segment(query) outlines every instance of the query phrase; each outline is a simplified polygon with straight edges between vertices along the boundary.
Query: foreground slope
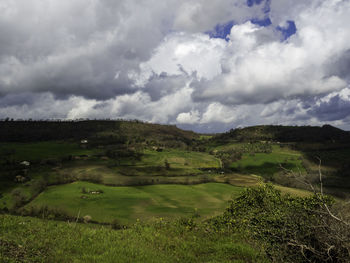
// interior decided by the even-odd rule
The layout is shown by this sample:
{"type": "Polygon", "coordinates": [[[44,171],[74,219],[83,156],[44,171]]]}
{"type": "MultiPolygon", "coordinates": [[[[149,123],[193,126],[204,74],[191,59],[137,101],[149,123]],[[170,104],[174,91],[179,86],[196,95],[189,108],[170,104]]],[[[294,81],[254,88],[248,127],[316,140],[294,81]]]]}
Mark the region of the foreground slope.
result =
{"type": "Polygon", "coordinates": [[[230,235],[226,236],[219,233],[206,233],[203,229],[191,230],[191,225],[185,222],[169,223],[159,221],[153,225],[147,226],[136,225],[130,229],[121,230],[117,231],[104,227],[63,222],[48,221],[34,218],[0,215],[0,262],[44,262],[61,263],[80,262],[84,263],[93,262],[162,262],[241,262],[268,262],[257,249],[248,244],[238,235],[230,235]]]}

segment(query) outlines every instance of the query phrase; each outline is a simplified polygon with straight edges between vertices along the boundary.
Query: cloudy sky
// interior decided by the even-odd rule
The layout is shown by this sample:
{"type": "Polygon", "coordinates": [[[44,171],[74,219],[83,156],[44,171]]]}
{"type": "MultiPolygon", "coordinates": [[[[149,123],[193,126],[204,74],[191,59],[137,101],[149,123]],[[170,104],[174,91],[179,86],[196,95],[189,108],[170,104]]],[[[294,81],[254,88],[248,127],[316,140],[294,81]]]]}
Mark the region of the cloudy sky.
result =
{"type": "Polygon", "coordinates": [[[231,128],[261,124],[321,125],[327,123],[350,131],[350,0],[117,0],[0,0],[0,118],[29,119],[44,119],[111,118],[138,119],[151,122],[175,124],[179,127],[204,132],[220,132],[231,128]]]}

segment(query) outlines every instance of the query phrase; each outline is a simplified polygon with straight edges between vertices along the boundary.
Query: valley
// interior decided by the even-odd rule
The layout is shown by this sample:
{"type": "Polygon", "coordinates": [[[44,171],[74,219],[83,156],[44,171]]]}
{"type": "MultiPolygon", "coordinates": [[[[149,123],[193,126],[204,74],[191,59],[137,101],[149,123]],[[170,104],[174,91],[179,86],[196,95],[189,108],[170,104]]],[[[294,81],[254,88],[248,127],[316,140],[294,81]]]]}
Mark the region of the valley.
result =
{"type": "Polygon", "coordinates": [[[166,222],[181,222],[185,220],[184,226],[199,224],[206,224],[216,217],[220,218],[227,208],[229,203],[244,194],[247,189],[272,185],[285,196],[296,198],[310,198],[313,194],[308,183],[320,191],[320,167],[322,174],[322,190],[336,198],[340,204],[349,197],[349,192],[350,133],[329,126],[319,127],[300,127],[258,126],[234,130],[221,134],[204,135],[178,129],[174,126],[151,124],[135,121],[105,121],[51,122],[29,122],[1,122],[0,141],[0,209],[5,216],[0,216],[3,223],[12,216],[37,223],[32,217],[42,220],[83,223],[94,228],[109,227],[117,229],[134,229],[135,224],[150,225],[153,229],[159,220],[166,222]]]}

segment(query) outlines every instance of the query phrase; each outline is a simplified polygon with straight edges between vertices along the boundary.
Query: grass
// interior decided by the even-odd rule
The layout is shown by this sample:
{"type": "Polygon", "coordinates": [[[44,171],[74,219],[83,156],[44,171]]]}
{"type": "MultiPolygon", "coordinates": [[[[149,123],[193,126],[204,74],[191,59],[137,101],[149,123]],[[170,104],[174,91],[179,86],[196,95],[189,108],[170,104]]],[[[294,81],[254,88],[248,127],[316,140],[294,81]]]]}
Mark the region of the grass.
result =
{"type": "Polygon", "coordinates": [[[274,185],[274,187],[282,192],[282,193],[292,195],[290,196],[304,197],[308,197],[313,195],[313,192],[308,191],[306,190],[294,188],[277,185],[274,185]]]}
{"type": "MultiPolygon", "coordinates": [[[[143,154],[140,160],[125,158],[107,161],[107,163],[102,164],[92,169],[86,168],[80,169],[80,173],[96,173],[96,170],[101,170],[100,174],[106,179],[106,183],[111,184],[119,184],[120,176],[126,176],[130,177],[141,176],[148,177],[157,176],[185,176],[199,174],[203,174],[202,169],[216,169],[220,167],[220,160],[206,153],[189,151],[174,149],[167,149],[160,152],[153,150],[146,149],[143,154]],[[170,168],[166,169],[165,162],[169,163],[170,168]],[[101,168],[102,165],[106,168],[101,168]]],[[[76,173],[74,165],[71,172],[76,173]]],[[[93,162],[89,161],[90,165],[93,162]]]]}
{"type": "Polygon", "coordinates": [[[154,151],[150,150],[145,150],[141,162],[136,163],[135,165],[144,167],[151,166],[164,166],[164,162],[167,160],[172,168],[192,169],[205,168],[219,168],[220,163],[218,159],[212,156],[207,153],[186,151],[173,149],[168,149],[161,152],[154,151]]]}
{"type": "Polygon", "coordinates": [[[287,148],[281,148],[274,144],[272,153],[263,153],[247,154],[243,154],[242,159],[238,161],[231,164],[231,168],[241,172],[246,173],[254,174],[264,176],[271,176],[276,173],[280,171],[280,164],[287,169],[291,169],[298,172],[299,168],[301,172],[306,172],[302,165],[301,153],[291,150],[287,148]]]}
{"type": "Polygon", "coordinates": [[[43,220],[33,218],[4,215],[0,215],[0,262],[47,262],[58,263],[73,262],[80,263],[99,262],[103,263],[108,262],[170,262],[233,262],[238,263],[269,262],[258,248],[258,246],[249,244],[244,237],[237,234],[225,235],[218,233],[206,233],[203,228],[191,229],[176,222],[168,223],[161,221],[148,225],[135,224],[131,229],[115,231],[105,227],[43,220]]]}
{"type": "Polygon", "coordinates": [[[110,222],[116,218],[123,223],[127,223],[134,222],[138,219],[145,220],[150,220],[154,217],[162,217],[171,218],[190,215],[196,211],[204,217],[211,216],[223,211],[232,195],[236,195],[241,192],[242,188],[233,186],[226,184],[212,183],[189,186],[187,185],[157,185],[133,187],[111,187],[85,182],[77,182],[70,184],[50,187],[42,193],[33,201],[25,207],[40,207],[45,206],[62,209],[72,216],[76,216],[80,212],[80,216],[90,215],[93,220],[100,222],[110,222]],[[82,193],[82,187],[88,191],[103,190],[102,194],[95,195],[82,193]],[[84,200],[82,196],[86,197],[84,200]]]}

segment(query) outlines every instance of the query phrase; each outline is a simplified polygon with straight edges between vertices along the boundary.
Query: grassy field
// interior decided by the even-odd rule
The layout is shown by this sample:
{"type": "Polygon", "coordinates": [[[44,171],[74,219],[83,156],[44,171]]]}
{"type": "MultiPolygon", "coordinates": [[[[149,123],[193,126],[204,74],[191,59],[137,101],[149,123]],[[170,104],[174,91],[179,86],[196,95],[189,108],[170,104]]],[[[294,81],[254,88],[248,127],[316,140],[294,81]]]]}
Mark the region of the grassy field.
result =
{"type": "Polygon", "coordinates": [[[207,233],[202,228],[190,230],[187,225],[183,225],[179,223],[168,223],[159,221],[148,226],[136,225],[129,229],[116,231],[106,227],[42,220],[33,218],[4,215],[0,215],[0,262],[14,263],[18,262],[87,263],[104,262],[155,262],[184,262],[219,262],[250,263],[269,262],[257,246],[249,245],[245,238],[237,234],[225,235],[218,233],[207,233]]]}
{"type": "Polygon", "coordinates": [[[180,150],[171,149],[160,152],[153,151],[151,150],[146,150],[143,157],[141,162],[135,165],[148,166],[164,166],[165,159],[170,163],[170,167],[177,168],[185,168],[189,169],[198,168],[219,168],[220,163],[218,159],[212,156],[207,153],[186,151],[180,150]]]}
{"type": "Polygon", "coordinates": [[[149,220],[153,217],[161,217],[170,218],[190,215],[197,212],[203,217],[212,216],[223,211],[226,206],[229,199],[241,192],[243,188],[233,186],[226,184],[212,183],[189,186],[187,185],[157,185],[133,187],[111,187],[85,182],[76,182],[74,183],[65,185],[50,187],[42,193],[33,201],[26,206],[28,208],[31,206],[36,207],[45,206],[62,209],[70,215],[74,217],[80,214],[81,216],[90,215],[93,220],[101,222],[110,222],[116,218],[123,223],[127,223],[134,222],[138,219],[143,220],[149,220]],[[82,194],[83,187],[88,191],[92,191],[103,190],[102,194],[82,194]]]}
{"type": "Polygon", "coordinates": [[[166,149],[160,152],[153,150],[145,149],[140,161],[132,160],[131,162],[127,160],[120,160],[115,170],[121,174],[129,176],[149,176],[156,175],[171,176],[190,175],[202,173],[201,168],[211,168],[213,169],[220,168],[220,160],[209,154],[204,152],[197,152],[174,149],[166,149]],[[166,161],[169,165],[169,169],[166,169],[165,165],[166,161]]]}
{"type": "Polygon", "coordinates": [[[202,177],[207,173],[200,169],[216,169],[220,167],[220,160],[207,153],[185,151],[183,150],[170,149],[159,152],[152,150],[145,150],[140,160],[127,158],[102,160],[94,159],[76,161],[67,164],[56,171],[57,176],[63,176],[68,175],[77,178],[90,177],[99,178],[101,183],[109,185],[130,185],[176,183],[197,183],[204,180],[202,177]],[[165,165],[166,161],[170,165],[167,169],[165,165]]]}
{"type": "Polygon", "coordinates": [[[254,174],[264,176],[270,176],[280,171],[280,165],[287,169],[291,169],[291,170],[305,172],[305,170],[302,164],[302,154],[296,151],[293,151],[287,148],[281,148],[275,144],[272,149],[272,153],[262,153],[248,154],[244,154],[241,160],[232,163],[231,168],[232,168],[240,172],[254,174]]]}

